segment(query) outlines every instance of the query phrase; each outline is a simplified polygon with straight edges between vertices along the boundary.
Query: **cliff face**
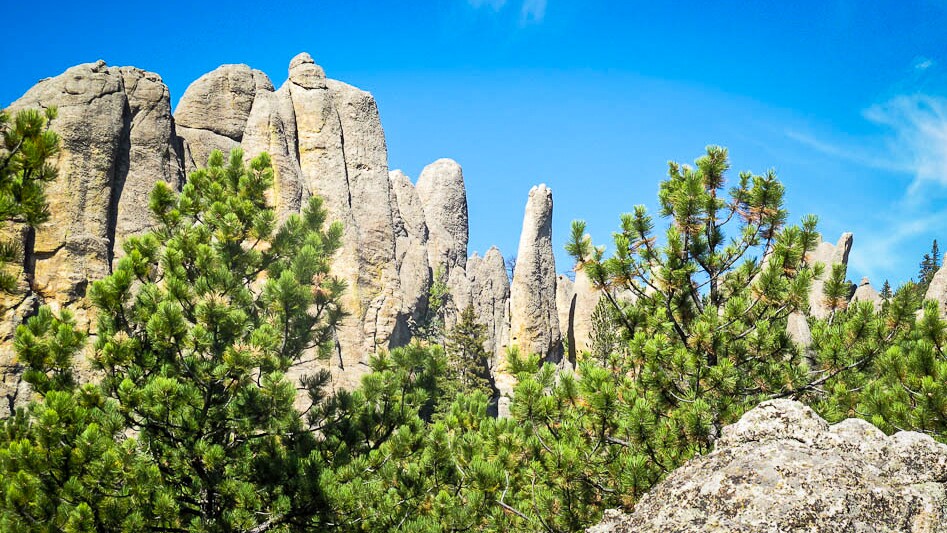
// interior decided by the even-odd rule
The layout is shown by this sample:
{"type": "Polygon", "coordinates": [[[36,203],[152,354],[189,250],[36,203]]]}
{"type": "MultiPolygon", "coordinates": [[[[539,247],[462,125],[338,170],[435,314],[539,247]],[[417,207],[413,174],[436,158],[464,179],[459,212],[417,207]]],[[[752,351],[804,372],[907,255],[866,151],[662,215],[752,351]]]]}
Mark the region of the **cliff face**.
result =
{"type": "Polygon", "coordinates": [[[158,75],[130,67],[110,67],[101,61],[74,67],[56,77],[43,80],[10,106],[10,110],[58,106],[60,115],[50,126],[62,137],[62,150],[56,162],[60,177],[47,188],[53,219],[37,230],[35,250],[21,283],[27,296],[8,299],[0,337],[0,392],[9,399],[0,406],[0,415],[26,396],[10,346],[14,327],[41,304],[74,310],[81,326],[94,333],[94,317],[85,293],[90,282],[108,274],[125,238],[152,227],[147,198],[156,181],[164,181],[179,189],[189,172],[205,164],[211,151],[243,147],[247,159],[265,150],[271,155],[276,173],[272,201],[281,218],[299,210],[312,194],[323,196],[330,218],[344,223],[344,245],[333,261],[333,272],[349,284],[342,304],[350,314],[337,332],[337,350],[331,360],[312,364],[330,367],[336,387],[353,388],[367,370],[365,363],[371,353],[408,343],[413,325],[424,316],[435,274],[449,287],[447,327],[468,304],[487,328],[486,349],[495,356],[490,366],[497,372],[506,349],[512,343],[557,359],[561,351],[555,308],[556,282],[551,243],[551,191],[543,188],[543,210],[527,216],[521,249],[526,260],[513,292],[499,249],[468,257],[467,201],[462,168],[451,159],[440,159],[425,168],[415,184],[399,170],[389,172],[385,137],[374,98],[367,92],[330,78],[305,52],[290,61],[287,80],[277,89],[265,73],[244,65],[224,65],[198,78],[185,92],[172,116],[169,91],[158,75]],[[532,325],[548,318],[540,340],[525,339],[532,325]],[[514,291],[523,303],[518,309],[509,305],[514,291]],[[511,324],[517,324],[519,333],[511,335],[511,324]]]}
{"type": "MultiPolygon", "coordinates": [[[[349,315],[337,332],[336,350],[331,360],[312,363],[330,368],[336,387],[353,388],[368,369],[365,363],[372,353],[408,343],[414,325],[425,317],[431,285],[439,280],[449,287],[446,326],[469,304],[487,330],[486,349],[494,356],[490,366],[500,393],[510,394],[514,380],[503,372],[507,347],[540,354],[547,360],[574,364],[577,353],[590,348],[591,315],[601,295],[581,271],[574,280],[557,276],[552,243],[552,191],[543,185],[532,188],[527,199],[515,273],[509,280],[501,251],[493,248],[483,256],[468,256],[468,210],[462,166],[450,159],[438,159],[423,169],[416,183],[400,171],[389,171],[386,142],[375,100],[370,93],[329,78],[307,53],[291,59],[287,80],[277,89],[267,75],[246,65],[224,65],[198,78],[185,92],[172,116],[169,91],[158,75],[131,67],[112,67],[100,62],[75,66],[57,77],[42,80],[8,109],[59,107],[59,116],[50,126],[62,137],[62,150],[55,162],[60,176],[47,188],[52,219],[36,231],[34,253],[27,257],[20,296],[3,298],[0,331],[0,396],[0,416],[26,397],[10,342],[15,326],[42,304],[73,310],[80,325],[94,334],[94,317],[85,293],[90,282],[108,275],[126,237],[151,228],[148,199],[155,182],[164,181],[179,189],[189,172],[205,164],[211,151],[243,147],[247,159],[265,150],[272,156],[276,176],[271,200],[281,218],[298,211],[314,193],[323,197],[331,219],[344,224],[344,244],[333,262],[333,273],[348,282],[343,304],[349,315]]],[[[845,262],[853,239],[846,233],[836,246],[822,242],[809,259],[826,263],[845,262]]],[[[826,275],[816,282],[809,300],[814,314],[826,313],[820,293],[826,275]]],[[[807,344],[808,324],[800,314],[791,328],[798,343],[807,344]]],[[[856,293],[856,299],[877,299],[867,284],[856,293]]],[[[930,289],[940,301],[947,301],[937,277],[930,289]]]]}
{"type": "Polygon", "coordinates": [[[51,219],[36,230],[33,253],[25,257],[26,267],[21,282],[25,296],[4,299],[1,307],[5,310],[0,329],[0,388],[7,401],[0,402],[0,414],[7,413],[15,402],[23,401],[25,393],[19,378],[20,368],[13,362],[11,340],[15,326],[41,303],[72,308],[80,325],[87,327],[93,321],[85,295],[89,282],[107,275],[125,237],[149,228],[148,197],[156,181],[165,181],[177,187],[184,179],[181,148],[171,114],[169,91],[158,75],[130,67],[110,67],[100,62],[73,67],[57,77],[41,81],[10,106],[10,111],[28,108],[58,107],[58,117],[51,126],[61,136],[61,151],[54,163],[59,169],[59,177],[46,188],[51,219]]]}

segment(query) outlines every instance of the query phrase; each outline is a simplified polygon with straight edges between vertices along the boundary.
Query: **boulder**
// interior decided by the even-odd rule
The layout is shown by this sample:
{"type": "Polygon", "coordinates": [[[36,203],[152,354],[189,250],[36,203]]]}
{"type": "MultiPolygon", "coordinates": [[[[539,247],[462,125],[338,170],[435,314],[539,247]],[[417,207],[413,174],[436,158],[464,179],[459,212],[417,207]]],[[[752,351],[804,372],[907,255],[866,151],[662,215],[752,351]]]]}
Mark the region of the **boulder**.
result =
{"type": "Polygon", "coordinates": [[[947,447],[924,434],[904,431],[888,437],[868,422],[853,418],[831,426],[807,407],[790,399],[764,402],[746,414],[737,423],[724,428],[714,452],[695,458],[676,470],[643,497],[629,516],[616,510],[608,512],[603,522],[587,531],[592,532],[800,531],[834,533],[840,531],[865,532],[947,532],[947,447]]]}

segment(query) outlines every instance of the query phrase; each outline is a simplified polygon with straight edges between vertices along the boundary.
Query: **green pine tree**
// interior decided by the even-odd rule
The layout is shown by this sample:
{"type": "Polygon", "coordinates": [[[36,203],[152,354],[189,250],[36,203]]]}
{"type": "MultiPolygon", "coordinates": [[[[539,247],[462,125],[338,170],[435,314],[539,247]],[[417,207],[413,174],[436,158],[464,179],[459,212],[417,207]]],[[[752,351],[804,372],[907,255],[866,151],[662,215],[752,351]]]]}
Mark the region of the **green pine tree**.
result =
{"type": "Polygon", "coordinates": [[[469,393],[479,390],[489,397],[494,394],[490,382],[489,355],[483,346],[486,340],[486,326],[478,323],[472,305],[468,305],[460,314],[457,322],[448,334],[446,343],[447,367],[447,395],[443,404],[448,407],[455,396],[462,393],[469,393]]]}
{"type": "Polygon", "coordinates": [[[413,338],[429,343],[435,343],[443,345],[445,341],[445,326],[449,303],[451,298],[447,284],[445,271],[439,267],[432,272],[432,283],[427,295],[427,305],[421,319],[409,325],[413,338]]]}
{"type": "Polygon", "coordinates": [[[22,237],[0,241],[0,290],[9,293],[15,292],[21,274],[30,272],[33,255],[33,244],[36,226],[50,219],[45,193],[45,184],[54,179],[58,173],[50,160],[59,152],[59,136],[49,129],[49,124],[57,115],[56,108],[51,107],[42,112],[32,109],[19,111],[12,119],[8,113],[0,111],[0,136],[3,144],[0,148],[0,224],[22,224],[22,237]]]}
{"type": "MultiPolygon", "coordinates": [[[[785,331],[788,314],[805,308],[812,277],[820,270],[805,263],[805,255],[816,243],[815,217],[804,217],[802,227],[786,226],[782,186],[773,172],[758,176],[744,172],[727,196],[724,187],[729,164],[726,149],[710,146],[694,167],[670,163],[669,178],[659,186],[660,214],[668,219],[664,245],[658,244],[653,221],[642,205],[621,218],[621,231],[615,234],[615,255],[605,259],[603,249],[592,246],[582,222],[575,223],[568,250],[605,296],[627,290],[636,298],[631,310],[624,310],[611,298],[628,351],[616,372],[590,362],[580,366],[578,392],[556,388],[552,393],[570,399],[556,401],[552,414],[522,415],[535,428],[575,425],[577,435],[591,435],[579,449],[597,450],[595,460],[585,457],[590,488],[600,499],[621,493],[633,501],[661,477],[695,454],[710,451],[724,424],[732,423],[751,407],[768,398],[795,394],[808,385],[809,368],[785,331]]],[[[568,492],[563,485],[557,491],[563,499],[568,492]]],[[[577,516],[592,513],[576,508],[577,516]]]]}
{"type": "Polygon", "coordinates": [[[926,292],[934,276],[941,266],[941,258],[936,238],[932,243],[931,251],[924,255],[919,265],[918,280],[918,285],[921,292],[926,292]]]}
{"type": "MultiPolygon", "coordinates": [[[[76,390],[66,362],[71,348],[68,315],[49,333],[56,320],[49,312],[40,313],[17,338],[31,369],[30,380],[46,398],[6,426],[11,446],[0,458],[6,480],[32,475],[40,479],[56,509],[50,528],[71,530],[266,531],[305,526],[326,510],[317,490],[321,464],[311,428],[304,425],[293,405],[297,389],[284,375],[309,350],[328,356],[333,329],[342,315],[338,300],[344,285],[329,275],[329,260],[340,244],[342,229],[337,223],[324,232],[325,213],[317,197],[280,227],[265,195],[274,177],[269,157],[263,154],[245,166],[241,150],[232,151],[228,162],[219,151],[212,154],[207,168],[192,173],[180,194],[161,182],[152,192],[151,207],[158,224],[152,232],[128,239],[113,274],[93,284],[89,295],[99,311],[93,361],[102,382],[76,390]],[[88,436],[101,444],[106,464],[100,468],[92,455],[91,472],[72,483],[76,468],[65,459],[40,474],[11,459],[21,446],[43,448],[43,425],[55,426],[50,409],[61,415],[58,431],[79,442],[60,441],[61,452],[82,450],[88,436]],[[109,494],[117,503],[75,504],[72,494],[109,494]],[[97,468],[109,475],[93,475],[97,468]]],[[[7,498],[2,517],[12,527],[28,529],[33,515],[7,498]]],[[[327,375],[323,373],[302,380],[312,402],[320,403],[327,375]]],[[[24,494],[25,489],[11,484],[8,494],[24,494]]]]}
{"type": "Polygon", "coordinates": [[[883,284],[880,293],[881,298],[886,302],[890,300],[893,295],[891,287],[889,281],[886,279],[883,284]]]}

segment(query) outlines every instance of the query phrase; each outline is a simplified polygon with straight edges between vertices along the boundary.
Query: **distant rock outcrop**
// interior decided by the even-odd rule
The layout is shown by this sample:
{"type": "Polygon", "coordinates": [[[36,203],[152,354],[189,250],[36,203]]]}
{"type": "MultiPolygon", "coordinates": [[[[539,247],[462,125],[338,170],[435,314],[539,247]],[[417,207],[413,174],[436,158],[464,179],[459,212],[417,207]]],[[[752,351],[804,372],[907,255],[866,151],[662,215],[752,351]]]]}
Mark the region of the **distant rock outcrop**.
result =
{"type": "Polygon", "coordinates": [[[853,233],[847,232],[842,234],[836,245],[821,240],[807,258],[807,262],[811,265],[822,263],[825,267],[822,275],[814,279],[810,290],[809,301],[811,315],[821,319],[829,316],[829,309],[825,302],[823,291],[826,281],[831,275],[833,264],[841,264],[847,266],[849,253],[853,242],[853,233]]]}
{"type": "MultiPolygon", "coordinates": [[[[947,264],[942,262],[943,266],[937,271],[931,280],[924,298],[938,302],[938,309],[942,317],[947,317],[947,264]]],[[[947,254],[945,254],[944,260],[947,261],[947,254]]]]}
{"type": "Polygon", "coordinates": [[[572,327],[574,318],[576,301],[575,286],[573,280],[565,275],[559,274],[556,280],[556,305],[561,337],[567,349],[564,355],[571,361],[575,361],[577,353],[575,343],[575,335],[572,327]]]}
{"type": "Polygon", "coordinates": [[[947,447],[918,432],[899,432],[889,437],[864,420],[850,419],[831,426],[809,408],[793,400],[766,401],[744,415],[738,423],[725,427],[713,453],[695,458],[670,474],[639,501],[631,515],[610,510],[601,524],[587,530],[593,532],[805,531],[814,533],[857,532],[947,532],[947,447]]]}
{"type": "Polygon", "coordinates": [[[291,60],[288,81],[277,91],[266,75],[245,65],[225,65],[199,78],[184,93],[175,114],[189,169],[204,165],[212,149],[225,151],[242,144],[248,158],[265,149],[273,156],[276,178],[274,197],[281,217],[299,210],[313,193],[323,197],[330,219],[344,223],[343,246],[333,264],[333,272],[349,284],[342,302],[349,314],[338,331],[338,352],[331,365],[338,385],[352,387],[367,369],[362,363],[379,347],[387,348],[404,339],[405,323],[419,306],[414,294],[405,301],[396,254],[400,251],[417,271],[406,279],[417,290],[426,283],[425,268],[405,247],[424,235],[396,235],[398,203],[392,196],[393,188],[388,176],[386,144],[375,101],[369,93],[325,77],[324,71],[304,52],[291,60]]]}
{"type": "Polygon", "coordinates": [[[428,293],[433,278],[427,254],[428,231],[421,202],[414,186],[406,175],[398,169],[389,173],[392,197],[396,202],[393,218],[395,238],[395,262],[398,266],[400,282],[403,297],[401,314],[403,319],[399,321],[400,329],[394,333],[392,341],[393,345],[403,345],[411,339],[411,327],[423,321],[428,305],[428,293]]]}
{"type": "Polygon", "coordinates": [[[509,342],[510,284],[506,271],[503,256],[497,247],[491,247],[482,258],[475,254],[468,259],[466,269],[471,289],[471,300],[478,322],[487,327],[485,348],[494,358],[492,364],[494,369],[498,360],[504,354],[509,342]]]}
{"type": "Polygon", "coordinates": [[[584,270],[580,269],[575,274],[575,288],[576,302],[572,328],[574,332],[576,351],[581,352],[591,350],[592,315],[603,294],[595,288],[584,270]]]}
{"type": "Polygon", "coordinates": [[[440,159],[425,167],[418,179],[416,187],[423,209],[429,233],[427,249],[429,263],[435,275],[441,276],[440,280],[446,284],[452,297],[448,305],[448,327],[453,326],[453,318],[470,303],[470,287],[466,272],[468,236],[469,232],[466,193],[462,170],[459,164],[450,159],[440,159]]]}
{"type": "Polygon", "coordinates": [[[873,305],[876,311],[881,309],[883,300],[879,292],[872,287],[867,277],[863,277],[857,288],[856,288],[850,302],[862,301],[871,302],[873,305]]]}
{"type": "MultiPolygon", "coordinates": [[[[853,233],[847,232],[842,234],[836,245],[820,240],[813,251],[807,255],[806,260],[809,265],[820,263],[824,266],[823,273],[814,279],[810,288],[809,297],[809,314],[817,318],[827,318],[830,310],[826,304],[823,292],[826,280],[831,276],[832,265],[839,264],[847,266],[849,253],[853,242],[853,233]]],[[[808,349],[812,343],[812,336],[806,315],[800,311],[789,314],[787,326],[787,332],[790,338],[798,345],[804,349],[811,368],[815,368],[814,354],[810,353],[808,349]]]]}
{"type": "Polygon", "coordinates": [[[539,353],[545,360],[558,363],[562,355],[561,336],[556,305],[556,275],[554,254],[552,244],[552,218],[553,200],[551,190],[544,185],[532,187],[529,193],[511,288],[511,345],[515,345],[525,354],[539,353]]]}

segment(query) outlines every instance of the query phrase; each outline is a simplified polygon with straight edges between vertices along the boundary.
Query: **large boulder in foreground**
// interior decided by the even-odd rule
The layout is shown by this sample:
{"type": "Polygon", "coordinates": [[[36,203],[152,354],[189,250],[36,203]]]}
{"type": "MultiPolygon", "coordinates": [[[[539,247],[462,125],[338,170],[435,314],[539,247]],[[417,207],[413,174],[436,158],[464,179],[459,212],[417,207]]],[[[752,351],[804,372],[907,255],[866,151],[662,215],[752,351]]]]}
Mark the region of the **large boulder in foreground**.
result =
{"type": "Polygon", "coordinates": [[[773,532],[781,531],[832,532],[947,532],[947,447],[920,433],[902,432],[889,436],[863,420],[849,419],[831,426],[804,405],[787,399],[766,402],[745,414],[739,422],[725,428],[714,453],[690,460],[643,497],[631,515],[609,510],[603,521],[588,532],[689,532],[704,531],[773,532]]]}

